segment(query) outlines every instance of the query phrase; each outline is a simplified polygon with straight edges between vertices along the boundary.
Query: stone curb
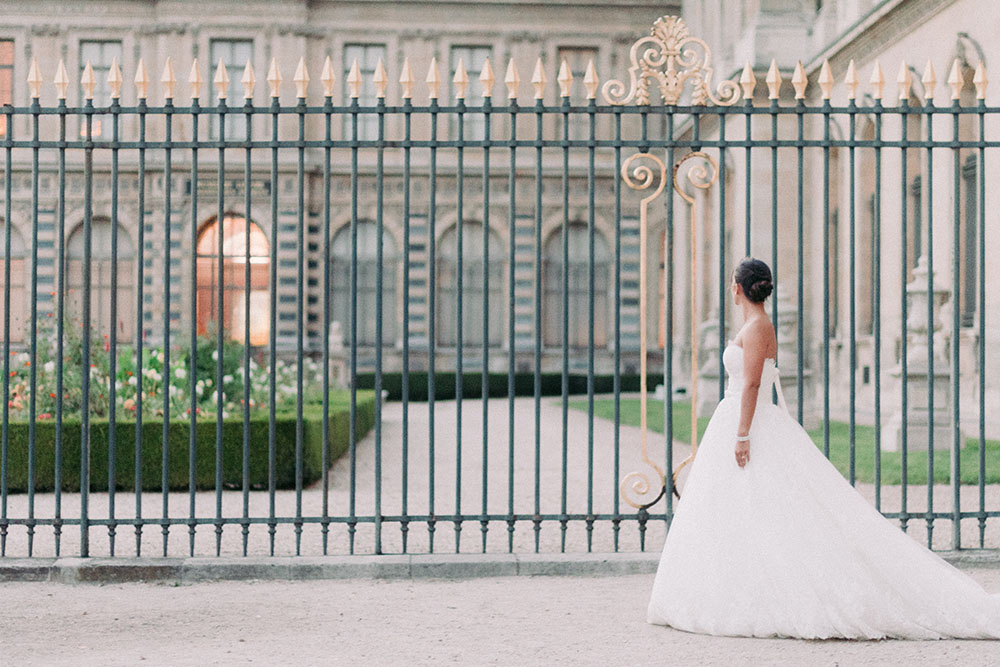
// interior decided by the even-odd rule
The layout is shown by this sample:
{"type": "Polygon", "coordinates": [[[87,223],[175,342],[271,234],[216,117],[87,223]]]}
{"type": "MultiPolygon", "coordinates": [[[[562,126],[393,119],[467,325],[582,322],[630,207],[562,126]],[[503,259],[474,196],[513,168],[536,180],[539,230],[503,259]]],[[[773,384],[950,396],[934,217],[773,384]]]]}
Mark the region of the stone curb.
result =
{"type": "MultiPolygon", "coordinates": [[[[619,553],[615,554],[428,554],[412,555],[297,557],[95,558],[62,558],[0,559],[0,582],[56,582],[68,584],[146,582],[187,583],[258,580],[288,581],[346,579],[401,579],[418,578],[463,579],[509,576],[613,576],[655,573],[660,553],[619,553]]],[[[944,559],[959,567],[968,568],[981,567],[1000,568],[1000,550],[938,552],[944,559]]]]}

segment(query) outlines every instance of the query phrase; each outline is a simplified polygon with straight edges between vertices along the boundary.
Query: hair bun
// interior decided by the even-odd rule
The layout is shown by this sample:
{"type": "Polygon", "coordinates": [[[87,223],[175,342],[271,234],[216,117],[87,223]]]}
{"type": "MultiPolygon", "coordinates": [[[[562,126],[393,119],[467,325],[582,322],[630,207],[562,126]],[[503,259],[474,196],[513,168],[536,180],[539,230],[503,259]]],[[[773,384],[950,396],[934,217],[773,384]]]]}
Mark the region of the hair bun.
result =
{"type": "Polygon", "coordinates": [[[772,281],[767,279],[762,279],[753,283],[751,286],[747,296],[754,301],[762,302],[770,295],[773,289],[772,281]]]}

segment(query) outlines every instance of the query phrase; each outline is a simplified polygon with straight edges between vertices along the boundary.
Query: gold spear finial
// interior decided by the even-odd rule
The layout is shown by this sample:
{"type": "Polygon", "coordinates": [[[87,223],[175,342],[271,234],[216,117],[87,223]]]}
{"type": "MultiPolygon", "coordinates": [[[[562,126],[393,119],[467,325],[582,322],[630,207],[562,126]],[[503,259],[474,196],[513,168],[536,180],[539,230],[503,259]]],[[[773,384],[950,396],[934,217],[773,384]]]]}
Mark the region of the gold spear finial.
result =
{"type": "Polygon", "coordinates": [[[897,77],[898,93],[898,97],[899,103],[909,99],[912,82],[912,77],[909,69],[904,59],[901,63],[897,77]]]}
{"type": "Polygon", "coordinates": [[[168,56],[165,61],[163,71],[161,77],[161,84],[163,87],[164,98],[171,100],[174,98],[174,89],[176,84],[176,80],[172,66],[171,58],[168,56]]]}
{"type": "Polygon", "coordinates": [[[982,60],[980,60],[975,71],[973,82],[975,85],[977,93],[977,99],[984,100],[986,96],[986,89],[988,85],[988,80],[984,64],[982,60]]]}
{"type": "Polygon", "coordinates": [[[192,63],[191,69],[189,73],[188,84],[189,84],[190,96],[192,100],[196,99],[200,99],[203,82],[200,72],[198,60],[195,58],[192,63]]]}
{"type": "Polygon", "coordinates": [[[964,78],[962,75],[960,61],[956,58],[953,63],[947,82],[951,89],[951,99],[956,100],[960,99],[961,91],[964,84],[964,78]]]}
{"type": "Polygon", "coordinates": [[[415,80],[412,72],[412,68],[408,57],[405,57],[399,81],[401,89],[401,97],[404,99],[412,99],[412,91],[415,80]]]}
{"type": "Polygon", "coordinates": [[[765,81],[768,87],[769,93],[769,99],[776,100],[780,98],[780,87],[782,83],[782,78],[775,59],[772,59],[765,81]]]}
{"type": "Polygon", "coordinates": [[[878,60],[876,60],[874,64],[872,74],[869,82],[873,88],[873,99],[881,101],[883,97],[883,91],[885,80],[882,69],[878,60]]]}
{"type": "Polygon", "coordinates": [[[544,95],[544,90],[547,82],[541,58],[539,57],[536,62],[536,64],[531,81],[531,83],[535,90],[535,99],[543,99],[544,95]]]}
{"type": "Polygon", "coordinates": [[[600,82],[596,70],[593,59],[591,58],[586,69],[583,81],[587,94],[587,99],[589,100],[596,99],[596,93],[600,82]]]}
{"type": "Polygon", "coordinates": [[[347,81],[351,98],[359,98],[362,82],[362,78],[358,61],[355,58],[346,80],[347,81]]]}
{"type": "Polygon", "coordinates": [[[452,83],[455,85],[456,99],[464,99],[466,95],[466,90],[468,83],[468,78],[463,59],[459,58],[458,64],[452,83]]]}
{"type": "Polygon", "coordinates": [[[276,58],[272,57],[267,76],[267,80],[270,90],[270,96],[273,98],[278,98],[280,94],[280,87],[282,80],[279,69],[276,62],[276,58]]]}
{"type": "Polygon", "coordinates": [[[428,93],[429,99],[435,100],[438,99],[441,82],[438,65],[436,57],[432,57],[432,58],[425,81],[428,86],[428,93]]]}
{"type": "Polygon", "coordinates": [[[557,81],[560,89],[560,96],[566,98],[570,97],[571,93],[571,87],[574,79],[567,62],[564,58],[560,65],[557,77],[557,81]]]}
{"type": "Polygon", "coordinates": [[[494,85],[495,85],[495,75],[491,64],[489,58],[486,58],[482,69],[480,73],[479,79],[482,90],[482,95],[484,99],[491,98],[494,85]]]}
{"type": "Polygon", "coordinates": [[[373,81],[377,98],[385,98],[388,80],[387,73],[381,58],[379,58],[373,76],[373,81]]]}
{"type": "Polygon", "coordinates": [[[756,79],[749,60],[747,60],[742,71],[739,81],[742,91],[744,100],[752,100],[756,84],[756,79]]]}
{"type": "Polygon", "coordinates": [[[856,100],[857,96],[857,92],[860,82],[858,77],[855,63],[853,59],[851,59],[848,66],[844,81],[847,94],[848,100],[856,100]]]}
{"type": "Polygon", "coordinates": [[[801,61],[798,61],[791,80],[795,91],[795,99],[801,100],[805,98],[805,92],[807,87],[808,81],[801,61]]]}
{"type": "Polygon", "coordinates": [[[252,99],[256,80],[252,65],[248,60],[245,66],[241,79],[241,83],[243,87],[245,99],[252,99]]]}
{"type": "Polygon", "coordinates": [[[303,99],[307,97],[307,88],[310,80],[304,59],[305,58],[301,56],[292,81],[295,83],[297,92],[297,97],[303,99]]]}
{"type": "Polygon", "coordinates": [[[229,78],[225,64],[221,57],[220,57],[214,79],[213,81],[217,91],[217,96],[219,100],[225,100],[227,96],[229,78]]]}
{"type": "Polygon", "coordinates": [[[830,65],[828,60],[824,60],[818,79],[818,83],[820,87],[822,95],[822,99],[827,100],[831,99],[832,89],[835,82],[830,65]]]}
{"type": "Polygon", "coordinates": [[[508,98],[513,100],[517,98],[519,83],[519,75],[513,59],[511,58],[508,63],[504,80],[508,93],[508,98]]]}
{"type": "Polygon", "coordinates": [[[33,57],[29,68],[29,72],[26,80],[29,85],[30,95],[33,99],[38,99],[40,96],[40,92],[43,79],[35,57],[33,57]]]}
{"type": "Polygon", "coordinates": [[[88,60],[84,68],[80,81],[85,100],[93,100],[93,95],[96,84],[96,78],[90,61],[88,60]]]}
{"type": "Polygon", "coordinates": [[[931,60],[928,59],[921,79],[924,89],[924,96],[926,101],[930,101],[934,99],[936,85],[937,81],[935,72],[931,60]]]}
{"type": "Polygon", "coordinates": [[[321,82],[323,86],[324,96],[329,98],[333,96],[335,81],[335,75],[329,54],[325,59],[321,74],[321,82]]]}
{"type": "Polygon", "coordinates": [[[65,100],[69,82],[68,75],[65,66],[64,61],[60,59],[54,81],[57,93],[57,98],[61,100],[65,100]]]}
{"type": "Polygon", "coordinates": [[[120,99],[121,87],[123,83],[123,77],[116,57],[114,57],[106,79],[110,89],[110,95],[112,99],[120,99]]]}
{"type": "Polygon", "coordinates": [[[136,88],[137,99],[145,100],[148,96],[148,88],[149,82],[148,73],[143,59],[141,57],[138,63],[134,80],[134,84],[136,88]]]}

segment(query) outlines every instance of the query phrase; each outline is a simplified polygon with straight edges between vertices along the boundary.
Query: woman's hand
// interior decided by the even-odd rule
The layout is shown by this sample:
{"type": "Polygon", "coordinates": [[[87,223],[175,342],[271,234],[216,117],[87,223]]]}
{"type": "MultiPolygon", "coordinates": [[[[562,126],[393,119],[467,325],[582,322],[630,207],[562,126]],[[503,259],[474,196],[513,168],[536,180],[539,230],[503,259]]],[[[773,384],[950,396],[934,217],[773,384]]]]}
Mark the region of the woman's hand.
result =
{"type": "Polygon", "coordinates": [[[749,462],[749,454],[750,444],[748,440],[737,441],[735,449],[735,455],[737,464],[742,468],[749,462]]]}

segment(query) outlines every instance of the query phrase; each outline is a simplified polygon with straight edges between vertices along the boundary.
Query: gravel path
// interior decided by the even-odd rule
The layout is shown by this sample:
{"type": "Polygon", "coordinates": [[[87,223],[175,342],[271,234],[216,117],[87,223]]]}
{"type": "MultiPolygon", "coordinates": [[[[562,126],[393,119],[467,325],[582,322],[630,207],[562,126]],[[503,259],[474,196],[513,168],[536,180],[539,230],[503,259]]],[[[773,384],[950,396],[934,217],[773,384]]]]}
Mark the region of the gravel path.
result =
{"type": "MultiPolygon", "coordinates": [[[[571,410],[568,414],[566,436],[565,508],[569,513],[588,513],[587,488],[593,484],[593,512],[612,513],[617,496],[622,513],[632,509],[619,498],[619,479],[630,471],[649,469],[641,462],[639,428],[623,426],[620,431],[619,475],[615,475],[614,426],[609,420],[594,419],[593,477],[588,474],[588,420],[585,413],[571,410]]],[[[457,484],[457,413],[455,401],[437,401],[435,415],[434,508],[438,515],[455,512],[461,492],[461,512],[475,515],[482,511],[483,467],[483,403],[479,400],[465,400],[462,411],[461,485],[457,484]]],[[[542,399],[537,488],[539,507],[543,513],[561,513],[563,506],[562,410],[557,396],[542,399]]],[[[507,398],[488,400],[487,485],[489,497],[487,512],[506,515],[510,506],[509,415],[507,398]]],[[[514,424],[513,506],[516,513],[534,513],[536,489],[534,401],[530,398],[515,399],[514,424]]],[[[409,514],[428,514],[430,509],[429,413],[427,403],[412,403],[409,412],[406,500],[409,514]]],[[[383,413],[382,450],[382,514],[403,514],[402,404],[387,403],[383,413]]],[[[375,445],[373,431],[357,446],[355,478],[357,515],[374,513],[375,445]]],[[[566,551],[582,552],[588,549],[588,534],[583,521],[571,521],[564,536],[557,521],[542,523],[538,545],[542,552],[566,551]]],[[[345,516],[350,512],[351,458],[345,455],[330,468],[329,514],[345,516]]],[[[458,546],[461,552],[483,552],[483,535],[479,521],[463,522],[458,546]]],[[[615,535],[610,521],[598,521],[590,537],[593,552],[615,551],[615,535]]],[[[506,521],[489,523],[485,551],[507,552],[509,536],[506,521]]],[[[176,525],[169,530],[166,553],[172,556],[189,556],[188,527],[176,525]]],[[[434,536],[434,551],[447,553],[456,551],[456,533],[451,522],[438,522],[434,536]]],[[[425,523],[412,523],[407,534],[407,550],[412,553],[428,552],[430,536],[425,523]]],[[[143,529],[141,556],[163,555],[161,527],[149,524],[143,529]]],[[[301,554],[322,554],[322,534],[318,524],[306,524],[301,537],[301,554]]],[[[622,522],[617,548],[623,551],[640,551],[640,535],[636,521],[622,522]]],[[[341,522],[330,527],[328,554],[344,554],[350,551],[348,528],[341,522]]],[[[317,483],[303,493],[302,515],[320,517],[323,501],[322,484],[317,483]]],[[[535,549],[535,534],[529,521],[516,524],[512,547],[519,553],[535,549]]],[[[267,555],[269,548],[267,525],[252,525],[249,533],[248,554],[267,555]]],[[[215,555],[215,527],[208,525],[197,528],[194,555],[215,555]]],[[[383,527],[383,552],[396,553],[403,551],[400,523],[389,521],[383,527]]],[[[297,538],[291,525],[281,525],[277,531],[275,554],[295,554],[297,538]]],[[[34,555],[55,556],[53,528],[44,526],[36,529],[34,555]]],[[[15,525],[8,536],[7,556],[27,556],[27,530],[15,525]]],[[[229,525],[224,529],[221,552],[230,555],[242,554],[241,527],[229,525]]],[[[136,555],[135,530],[128,525],[117,529],[116,555],[136,555]]],[[[111,543],[105,526],[91,528],[91,556],[109,556],[111,543]]],[[[374,527],[370,522],[358,525],[355,553],[374,553],[374,527]]],[[[238,518],[243,514],[242,494],[238,491],[222,492],[223,517],[238,518]]],[[[190,495],[180,490],[169,495],[168,516],[184,518],[189,514],[190,495]]],[[[934,525],[933,542],[936,549],[951,549],[951,521],[939,518],[934,525]]],[[[195,494],[196,515],[211,518],[216,514],[216,495],[210,491],[195,494]]],[[[277,516],[295,517],[295,492],[280,491],[274,500],[277,516]]],[[[268,517],[269,502],[267,493],[251,492],[248,512],[250,517],[268,517]]],[[[962,522],[962,547],[979,547],[979,521],[970,518],[962,522]]],[[[162,516],[162,494],[143,493],[143,517],[155,519],[162,516]]],[[[63,529],[61,555],[79,554],[79,528],[71,526],[63,529]]],[[[662,522],[651,522],[645,534],[646,550],[659,550],[665,534],[662,522]]],[[[37,494],[34,515],[41,519],[54,517],[55,495],[37,494]]],[[[116,517],[135,517],[135,495],[116,493],[116,517]]],[[[109,517],[108,493],[90,494],[90,517],[109,517]]],[[[18,518],[28,517],[26,493],[8,498],[8,516],[18,518]]],[[[892,512],[900,507],[901,487],[882,488],[882,509],[892,512]]],[[[926,510],[927,487],[909,487],[908,510],[926,510]]],[[[934,492],[934,511],[951,510],[951,487],[938,485],[934,492]]],[[[986,527],[984,546],[1000,548],[1000,520],[991,518],[986,527]]],[[[79,516],[79,494],[62,494],[63,517],[79,516]]],[[[962,487],[962,509],[978,510],[978,487],[962,487]]],[[[1000,484],[986,487],[985,503],[987,510],[1000,510],[1000,484]]],[[[913,538],[926,544],[926,521],[912,520],[908,529],[913,538]]],[[[660,462],[664,457],[663,445],[655,434],[650,439],[651,457],[660,462]]],[[[874,504],[874,486],[858,484],[859,491],[874,504]]],[[[690,451],[680,443],[673,450],[678,464],[690,451]]],[[[663,500],[654,509],[662,512],[663,500]]]]}
{"type": "MultiPolygon", "coordinates": [[[[0,661],[5,667],[155,665],[170,667],[249,664],[266,665],[672,665],[1000,665],[1000,641],[875,642],[776,640],[706,637],[645,624],[644,611],[652,575],[616,577],[512,577],[455,581],[436,580],[279,582],[244,582],[174,586],[135,584],[99,586],[48,584],[3,584],[0,588],[0,661]]],[[[989,590],[1000,593],[1000,570],[976,569],[967,571],[989,590]]]]}

